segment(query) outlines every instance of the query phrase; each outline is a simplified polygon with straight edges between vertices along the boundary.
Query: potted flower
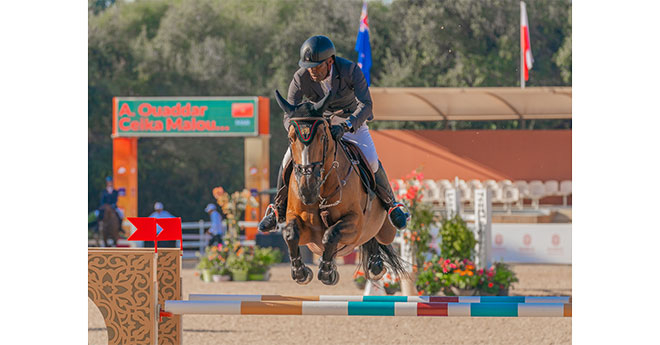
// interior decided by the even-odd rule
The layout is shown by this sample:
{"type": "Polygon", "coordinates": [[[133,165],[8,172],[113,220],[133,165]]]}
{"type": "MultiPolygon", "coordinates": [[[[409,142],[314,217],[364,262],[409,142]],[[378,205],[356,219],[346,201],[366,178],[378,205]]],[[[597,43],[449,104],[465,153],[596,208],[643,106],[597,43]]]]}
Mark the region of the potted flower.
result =
{"type": "Polygon", "coordinates": [[[215,266],[212,272],[212,277],[214,282],[229,281],[231,280],[231,272],[227,267],[221,266],[215,266]]]}
{"type": "Polygon", "coordinates": [[[254,247],[252,256],[251,257],[250,268],[248,274],[248,280],[268,280],[270,276],[269,270],[271,265],[281,261],[281,254],[279,251],[272,248],[266,248],[254,247]]]}
{"type": "Polygon", "coordinates": [[[229,270],[231,271],[233,280],[236,281],[246,281],[248,277],[248,272],[250,267],[250,263],[246,259],[244,255],[239,256],[231,255],[227,261],[229,270]]]}
{"type": "Polygon", "coordinates": [[[481,295],[492,295],[507,296],[510,288],[511,288],[513,283],[518,282],[514,272],[506,264],[499,262],[486,269],[481,269],[477,271],[479,278],[477,285],[481,295]]]}
{"type": "Polygon", "coordinates": [[[397,292],[401,290],[400,282],[400,278],[398,276],[394,275],[394,276],[389,273],[387,273],[383,278],[383,286],[385,290],[388,295],[392,295],[397,292]]]}
{"type": "Polygon", "coordinates": [[[366,280],[367,282],[365,275],[361,270],[358,270],[354,273],[353,278],[354,282],[356,285],[360,290],[364,290],[364,289],[366,285],[366,280]]]}
{"type": "Polygon", "coordinates": [[[211,282],[212,280],[212,275],[213,263],[210,261],[213,259],[205,255],[203,256],[198,253],[197,254],[199,258],[200,256],[200,260],[198,263],[196,268],[201,272],[201,279],[205,282],[211,282]]]}

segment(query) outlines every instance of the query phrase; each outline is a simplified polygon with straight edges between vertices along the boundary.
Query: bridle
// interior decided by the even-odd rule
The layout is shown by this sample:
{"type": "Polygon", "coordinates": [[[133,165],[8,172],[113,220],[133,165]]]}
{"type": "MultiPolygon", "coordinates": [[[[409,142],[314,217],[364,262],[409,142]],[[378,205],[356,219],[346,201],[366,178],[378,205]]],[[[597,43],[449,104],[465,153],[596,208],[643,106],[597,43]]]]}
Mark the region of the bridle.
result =
{"type": "MultiPolygon", "coordinates": [[[[292,154],[293,169],[298,181],[303,176],[312,176],[316,166],[320,167],[316,175],[318,188],[320,194],[320,187],[324,185],[332,170],[336,169],[340,166],[337,160],[338,141],[335,141],[335,150],[332,164],[326,176],[324,164],[327,158],[328,142],[328,136],[326,131],[324,129],[322,138],[323,146],[322,160],[304,164],[297,164],[292,154]]],[[[335,206],[341,203],[342,195],[342,185],[345,184],[345,178],[342,182],[337,172],[338,187],[335,191],[325,198],[319,195],[320,201],[319,209],[323,209],[335,206]],[[338,192],[341,194],[338,200],[331,204],[327,204],[327,200],[336,194],[338,192]]],[[[296,117],[289,120],[292,121],[308,121],[311,119],[307,117],[296,117]]],[[[329,126],[329,120],[325,118],[320,118],[316,121],[324,121],[325,126],[329,126]]],[[[350,168],[347,175],[350,174],[350,168]]]]}

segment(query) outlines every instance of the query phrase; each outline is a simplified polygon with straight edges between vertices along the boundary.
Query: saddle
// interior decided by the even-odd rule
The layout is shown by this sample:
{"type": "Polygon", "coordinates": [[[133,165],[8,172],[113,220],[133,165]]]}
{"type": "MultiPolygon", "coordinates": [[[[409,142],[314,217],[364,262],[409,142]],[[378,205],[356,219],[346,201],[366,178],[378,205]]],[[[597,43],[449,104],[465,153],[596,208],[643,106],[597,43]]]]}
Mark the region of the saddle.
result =
{"type": "Polygon", "coordinates": [[[370,201],[375,197],[375,190],[376,186],[375,177],[370,167],[366,158],[360,149],[355,143],[342,139],[340,141],[340,145],[348,157],[351,163],[358,173],[364,189],[367,193],[370,201]]]}

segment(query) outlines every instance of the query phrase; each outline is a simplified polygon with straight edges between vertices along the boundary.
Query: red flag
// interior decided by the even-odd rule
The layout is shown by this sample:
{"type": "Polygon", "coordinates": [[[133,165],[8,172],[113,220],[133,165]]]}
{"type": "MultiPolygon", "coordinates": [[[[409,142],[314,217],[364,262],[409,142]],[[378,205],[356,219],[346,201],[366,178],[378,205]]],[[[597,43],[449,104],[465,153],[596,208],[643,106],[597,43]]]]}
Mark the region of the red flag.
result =
{"type": "Polygon", "coordinates": [[[157,236],[157,241],[174,240],[179,240],[180,244],[180,252],[182,256],[182,237],[181,218],[179,217],[177,218],[162,218],[156,219],[156,224],[160,226],[162,230],[157,236]]]}
{"type": "Polygon", "coordinates": [[[534,59],[533,58],[531,50],[529,30],[528,20],[526,11],[526,7],[525,3],[521,1],[521,48],[523,57],[523,61],[524,79],[526,82],[529,78],[529,70],[532,68],[534,59]]]}
{"type": "Polygon", "coordinates": [[[127,217],[130,223],[131,223],[136,227],[136,231],[126,240],[130,241],[155,241],[157,236],[156,231],[156,219],[147,217],[127,217]]]}
{"type": "Polygon", "coordinates": [[[162,230],[157,236],[157,240],[161,241],[170,240],[182,240],[181,218],[160,218],[155,220],[156,224],[161,226],[162,230]]]}

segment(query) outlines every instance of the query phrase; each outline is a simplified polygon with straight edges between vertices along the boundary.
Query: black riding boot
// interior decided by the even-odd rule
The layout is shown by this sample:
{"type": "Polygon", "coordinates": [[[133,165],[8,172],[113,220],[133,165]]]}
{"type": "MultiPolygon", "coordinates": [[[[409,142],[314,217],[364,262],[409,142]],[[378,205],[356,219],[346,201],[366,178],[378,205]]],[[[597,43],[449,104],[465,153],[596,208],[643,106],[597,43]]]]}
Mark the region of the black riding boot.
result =
{"type": "Polygon", "coordinates": [[[278,174],[277,189],[277,193],[275,197],[274,204],[270,204],[263,219],[258,223],[258,230],[262,232],[269,232],[275,230],[279,222],[284,222],[286,219],[286,210],[288,195],[288,182],[291,170],[290,168],[291,164],[288,164],[285,173],[288,173],[285,179],[283,175],[281,166],[278,174]],[[283,180],[286,179],[286,182],[283,180]]]}
{"type": "Polygon", "coordinates": [[[400,230],[405,228],[407,224],[408,213],[403,211],[402,209],[396,201],[389,181],[382,165],[379,160],[379,168],[375,175],[376,185],[376,193],[387,210],[392,223],[396,228],[400,230]]]}

